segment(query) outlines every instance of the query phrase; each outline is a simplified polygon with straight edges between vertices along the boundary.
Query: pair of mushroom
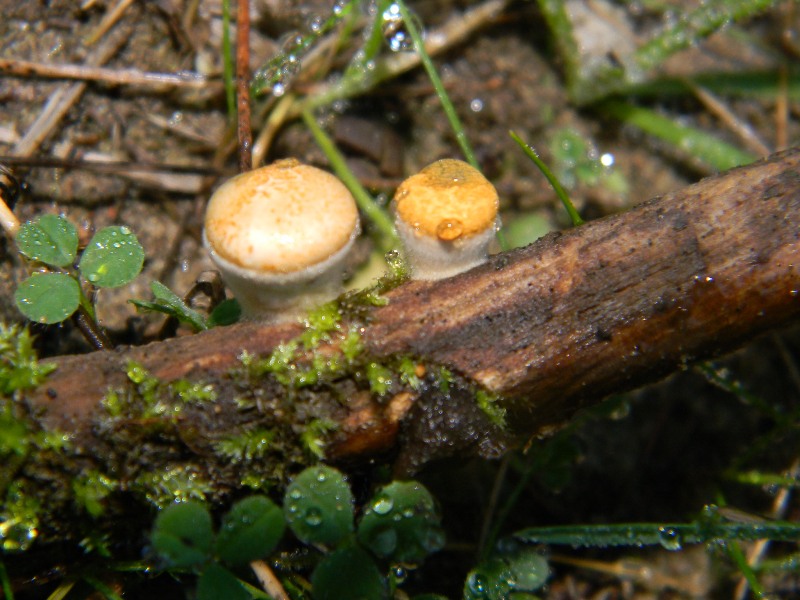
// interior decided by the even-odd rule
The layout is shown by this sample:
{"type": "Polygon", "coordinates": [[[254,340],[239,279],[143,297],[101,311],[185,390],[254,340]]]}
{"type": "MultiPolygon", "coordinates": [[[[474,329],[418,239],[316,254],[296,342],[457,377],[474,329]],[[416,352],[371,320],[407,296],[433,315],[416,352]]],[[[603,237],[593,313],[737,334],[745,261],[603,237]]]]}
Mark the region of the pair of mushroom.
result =
{"type": "MultiPolygon", "coordinates": [[[[310,306],[332,299],[340,292],[347,256],[360,231],[358,212],[354,199],[344,185],[332,174],[288,158],[237,176],[223,184],[211,197],[205,217],[204,242],[227,284],[238,300],[245,316],[253,318],[287,318],[310,306]]],[[[394,196],[396,227],[403,243],[414,278],[433,280],[451,276],[471,268],[486,260],[489,244],[496,230],[498,198],[493,185],[470,165],[459,160],[445,159],[432,164],[403,182],[394,196]]]]}

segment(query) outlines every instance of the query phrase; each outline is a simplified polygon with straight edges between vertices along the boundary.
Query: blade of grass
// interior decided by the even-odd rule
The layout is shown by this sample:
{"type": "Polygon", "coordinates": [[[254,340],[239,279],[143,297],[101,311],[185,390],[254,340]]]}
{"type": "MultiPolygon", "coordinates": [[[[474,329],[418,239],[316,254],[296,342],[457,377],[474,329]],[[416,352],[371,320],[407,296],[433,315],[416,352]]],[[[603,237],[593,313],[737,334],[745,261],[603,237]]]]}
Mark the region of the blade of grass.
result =
{"type": "MultiPolygon", "coordinates": [[[[684,78],[666,78],[632,86],[626,90],[627,95],[642,98],[664,98],[670,96],[685,96],[689,91],[687,82],[706,89],[718,95],[774,100],[780,91],[781,75],[779,71],[755,71],[751,72],[719,73],[706,73],[684,78]]],[[[792,68],[788,74],[786,92],[789,98],[796,101],[800,98],[800,72],[792,68]]]]}
{"type": "Polygon", "coordinates": [[[94,576],[86,575],[83,578],[87,583],[108,600],[123,600],[121,596],[119,595],[107,585],[94,576]]]}
{"type": "Polygon", "coordinates": [[[533,148],[525,142],[513,131],[508,131],[512,138],[541,171],[553,188],[567,212],[574,226],[578,226],[584,223],[578,212],[571,201],[566,191],[553,173],[541,159],[533,148]]]}
{"type": "Polygon", "coordinates": [[[683,544],[708,543],[719,541],[768,539],[784,541],[800,541],[800,524],[780,521],[768,521],[753,523],[729,522],[716,522],[705,520],[696,522],[681,524],[636,523],[597,525],[577,525],[531,528],[516,532],[514,536],[526,542],[581,547],[596,547],[660,545],[677,549],[683,544]]]}
{"type": "Polygon", "coordinates": [[[728,24],[745,20],[777,4],[777,0],[710,0],[700,4],[696,9],[686,12],[637,50],[635,59],[642,68],[648,70],[657,66],[674,53],[695,44],[700,40],[728,24]]]}
{"type": "Polygon", "coordinates": [[[62,600],[67,597],[69,593],[75,585],[76,581],[74,580],[69,580],[61,583],[47,598],[47,600],[62,600]]]}
{"type": "Polygon", "coordinates": [[[622,101],[608,100],[599,105],[598,110],[605,114],[612,116],[625,123],[633,126],[670,144],[712,169],[718,171],[723,171],[738,166],[754,162],[757,157],[736,147],[714,138],[706,132],[693,128],[677,124],[672,120],[649,109],[635,106],[622,101]]]}
{"type": "Polygon", "coordinates": [[[739,544],[734,542],[725,544],[725,549],[730,558],[733,560],[740,572],[745,579],[753,594],[758,598],[762,598],[766,595],[763,587],[758,580],[755,573],[752,568],[748,563],[747,559],[739,544]]]}
{"type": "Polygon", "coordinates": [[[0,589],[2,589],[3,595],[6,600],[13,600],[14,596],[10,581],[4,562],[0,559],[0,589]]]}
{"type": "Polygon", "coordinates": [[[475,169],[480,170],[479,166],[459,118],[430,57],[425,49],[423,40],[412,16],[403,0],[397,0],[396,3],[399,8],[406,28],[414,43],[414,47],[442,105],[443,109],[467,162],[472,165],[475,169]]]}
{"type": "Polygon", "coordinates": [[[303,119],[319,146],[330,162],[335,173],[345,184],[353,195],[359,207],[375,226],[380,235],[378,241],[381,248],[385,251],[399,248],[400,244],[391,219],[364,188],[349,168],[343,156],[339,151],[334,143],[318,124],[313,114],[308,109],[302,112],[303,119]]]}

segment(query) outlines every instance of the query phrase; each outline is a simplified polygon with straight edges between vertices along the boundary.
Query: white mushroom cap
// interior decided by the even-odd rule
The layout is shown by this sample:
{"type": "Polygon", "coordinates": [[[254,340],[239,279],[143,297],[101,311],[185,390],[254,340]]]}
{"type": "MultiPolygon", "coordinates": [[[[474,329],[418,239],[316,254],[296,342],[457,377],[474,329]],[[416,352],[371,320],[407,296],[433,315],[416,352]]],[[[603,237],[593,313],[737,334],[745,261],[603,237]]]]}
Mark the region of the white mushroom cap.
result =
{"type": "Polygon", "coordinates": [[[414,278],[433,280],[452,276],[485,262],[488,256],[488,248],[498,227],[499,199],[494,186],[477,170],[465,162],[453,159],[444,159],[433,163],[404,181],[397,190],[394,199],[397,230],[404,244],[414,278]]]}
{"type": "Polygon", "coordinates": [[[210,199],[206,212],[203,240],[225,281],[241,305],[245,316],[286,318],[309,306],[335,297],[341,288],[345,259],[359,232],[359,219],[356,204],[348,189],[332,174],[290,158],[234,177],[219,187],[210,199]]]}

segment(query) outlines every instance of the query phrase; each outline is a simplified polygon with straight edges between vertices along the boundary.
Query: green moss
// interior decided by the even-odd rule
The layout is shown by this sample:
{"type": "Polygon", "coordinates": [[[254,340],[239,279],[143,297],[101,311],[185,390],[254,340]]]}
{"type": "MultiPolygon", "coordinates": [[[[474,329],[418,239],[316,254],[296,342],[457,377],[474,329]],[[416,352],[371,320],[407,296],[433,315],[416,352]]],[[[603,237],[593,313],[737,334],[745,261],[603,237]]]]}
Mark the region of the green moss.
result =
{"type": "Polygon", "coordinates": [[[501,428],[506,428],[506,410],[498,404],[499,397],[483,390],[478,390],[475,395],[477,406],[485,413],[492,423],[501,428]]]}
{"type": "Polygon", "coordinates": [[[213,402],[217,400],[217,395],[212,384],[195,383],[184,380],[179,380],[169,385],[171,393],[184,402],[197,404],[207,402],[213,402]]]}
{"type": "Polygon", "coordinates": [[[73,481],[72,486],[75,502],[91,516],[95,518],[101,516],[105,510],[105,505],[104,500],[110,493],[118,488],[118,483],[96,470],[91,470],[80,475],[73,481]]]}
{"type": "Polygon", "coordinates": [[[0,416],[0,457],[6,457],[13,455],[23,456],[28,452],[29,446],[31,441],[27,424],[23,419],[18,418],[13,414],[11,405],[5,407],[0,416]]]}
{"type": "Polygon", "coordinates": [[[132,361],[127,364],[126,374],[132,387],[126,390],[108,390],[101,402],[110,418],[130,418],[151,419],[163,417],[176,417],[188,404],[199,404],[216,401],[217,393],[211,384],[180,379],[167,383],[150,374],[148,370],[141,364],[132,361]]]}
{"type": "Polygon", "coordinates": [[[440,392],[445,395],[449,394],[452,381],[453,381],[453,374],[449,370],[444,367],[439,367],[436,377],[437,384],[440,392]]]}
{"type": "Polygon", "coordinates": [[[252,430],[246,431],[238,435],[225,438],[215,443],[214,448],[217,453],[228,460],[234,463],[245,463],[264,456],[264,455],[269,448],[275,436],[275,432],[271,430],[262,428],[257,428],[252,430]]]}
{"type": "Polygon", "coordinates": [[[419,366],[419,363],[410,357],[405,356],[400,358],[397,367],[400,376],[400,380],[406,385],[415,391],[421,391],[423,384],[422,380],[417,374],[419,366]]]}
{"type": "Polygon", "coordinates": [[[344,357],[348,364],[354,363],[359,356],[364,353],[364,346],[358,326],[351,326],[342,340],[340,344],[340,349],[344,357]]]}
{"type": "Polygon", "coordinates": [[[380,396],[387,394],[392,388],[394,380],[394,372],[388,367],[376,362],[371,362],[366,365],[365,374],[368,381],[371,392],[380,396]]]}
{"type": "Polygon", "coordinates": [[[0,322],[0,394],[4,396],[10,396],[21,390],[32,389],[44,382],[48,374],[56,369],[56,364],[39,364],[33,346],[33,340],[28,330],[14,325],[10,326],[0,322]]]}
{"type": "Polygon", "coordinates": [[[148,501],[161,508],[177,501],[184,502],[191,499],[205,501],[208,494],[212,492],[213,486],[203,478],[197,470],[189,466],[176,466],[156,472],[143,473],[134,481],[133,491],[141,491],[148,501]]]}
{"type": "Polygon", "coordinates": [[[33,495],[27,493],[24,486],[21,482],[15,482],[8,489],[0,514],[0,548],[6,552],[20,552],[28,549],[39,536],[39,514],[41,510],[40,504],[33,495]]]}
{"type": "Polygon", "coordinates": [[[303,347],[307,350],[317,347],[323,341],[330,340],[330,334],[340,329],[340,324],[342,315],[338,302],[334,301],[322,305],[310,311],[306,316],[304,322],[307,328],[300,337],[303,347]]]}
{"type": "Polygon", "coordinates": [[[337,424],[329,419],[313,419],[304,429],[300,437],[302,443],[308,453],[319,459],[324,459],[325,438],[337,428],[337,424]]]}

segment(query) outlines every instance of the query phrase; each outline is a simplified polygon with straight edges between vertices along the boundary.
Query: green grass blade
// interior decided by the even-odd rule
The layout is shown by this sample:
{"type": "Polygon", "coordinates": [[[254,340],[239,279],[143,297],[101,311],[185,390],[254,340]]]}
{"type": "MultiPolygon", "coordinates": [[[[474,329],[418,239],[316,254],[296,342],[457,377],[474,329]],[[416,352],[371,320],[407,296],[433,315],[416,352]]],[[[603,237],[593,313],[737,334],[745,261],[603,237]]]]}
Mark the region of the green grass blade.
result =
{"type": "Polygon", "coordinates": [[[99,579],[93,576],[85,575],[83,578],[87,583],[108,600],[123,600],[121,596],[99,579]]]}
{"type": "Polygon", "coordinates": [[[0,589],[2,589],[3,595],[6,600],[14,600],[13,590],[12,589],[11,584],[4,562],[0,559],[0,589]]]}
{"type": "Polygon", "coordinates": [[[695,9],[685,13],[637,50],[636,55],[637,62],[643,69],[648,70],[657,66],[674,53],[691,46],[729,23],[743,21],[777,4],[777,0],[708,0],[703,2],[695,9]]]}
{"type": "Polygon", "coordinates": [[[603,113],[614,117],[629,125],[633,126],[670,144],[716,171],[723,171],[738,166],[754,162],[757,157],[732,145],[714,138],[706,132],[693,128],[677,124],[672,120],[652,110],[632,105],[622,101],[610,100],[599,105],[598,109],[603,113]]]}
{"type": "Polygon", "coordinates": [[[561,184],[558,179],[541,159],[533,148],[521,139],[514,131],[509,131],[510,135],[523,151],[534,163],[541,171],[551,185],[567,211],[574,226],[578,226],[584,223],[578,212],[571,201],[566,191],[561,184]]]}
{"type": "MultiPolygon", "coordinates": [[[[713,72],[700,74],[681,79],[671,78],[659,79],[626,88],[626,94],[640,98],[656,98],[661,99],[672,96],[684,96],[690,93],[692,85],[706,89],[717,95],[773,100],[781,93],[781,74],[777,71],[761,71],[718,73],[713,72]]],[[[790,100],[800,100],[800,71],[789,68],[786,79],[786,92],[790,100]]]]}
{"type": "Polygon", "coordinates": [[[378,242],[385,252],[399,247],[400,243],[391,220],[387,213],[381,208],[364,188],[347,165],[344,157],[330,138],[318,124],[313,114],[308,109],[302,112],[303,119],[319,146],[330,162],[335,173],[345,184],[353,195],[360,209],[375,226],[380,236],[378,242]]]}
{"type": "Polygon", "coordinates": [[[764,588],[758,580],[754,571],[748,562],[747,558],[738,543],[730,543],[725,545],[727,553],[735,563],[740,572],[746,580],[753,594],[758,598],[763,598],[765,594],[764,588]]]}
{"type": "Polygon", "coordinates": [[[776,521],[751,523],[729,522],[720,522],[706,519],[700,521],[683,524],[632,523],[626,524],[592,525],[577,525],[531,528],[514,533],[515,537],[527,542],[557,545],[570,545],[576,547],[596,547],[660,545],[670,549],[678,549],[684,544],[709,543],[722,540],[728,541],[735,540],[746,541],[762,539],[785,541],[800,541],[800,524],[776,521]]]}
{"type": "Polygon", "coordinates": [[[475,156],[460,120],[431,59],[425,49],[423,40],[411,14],[403,0],[397,0],[396,4],[399,8],[407,30],[414,43],[415,49],[418,54],[438,97],[458,143],[466,159],[475,169],[480,170],[475,156]]]}

